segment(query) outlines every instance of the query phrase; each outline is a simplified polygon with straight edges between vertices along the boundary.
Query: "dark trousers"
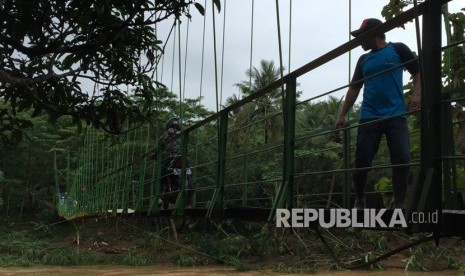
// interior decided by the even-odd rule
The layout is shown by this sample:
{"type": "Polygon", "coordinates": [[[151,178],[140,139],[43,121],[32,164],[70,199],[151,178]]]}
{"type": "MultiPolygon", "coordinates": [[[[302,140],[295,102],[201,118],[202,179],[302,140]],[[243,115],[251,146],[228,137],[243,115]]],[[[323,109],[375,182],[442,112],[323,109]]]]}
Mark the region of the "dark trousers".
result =
{"type": "Polygon", "coordinates": [[[409,132],[406,118],[402,117],[398,117],[374,123],[361,122],[362,124],[358,127],[358,131],[355,158],[355,165],[356,169],[367,168],[366,170],[357,170],[352,175],[357,197],[362,198],[364,194],[364,190],[369,169],[372,165],[373,159],[378,150],[381,138],[385,135],[392,165],[396,165],[392,169],[392,183],[394,198],[394,206],[404,204],[408,181],[410,157],[409,132]],[[397,166],[404,164],[406,166],[397,166]]]}
{"type": "MultiPolygon", "coordinates": [[[[175,168],[182,168],[181,164],[176,164],[181,158],[181,156],[176,156],[174,157],[165,159],[162,162],[161,176],[162,176],[160,188],[160,194],[167,192],[167,187],[169,179],[167,178],[171,178],[171,181],[176,181],[176,185],[180,185],[181,177],[179,176],[174,176],[172,171],[168,170],[175,168]],[[176,180],[173,179],[176,178],[176,180]]],[[[192,205],[193,189],[193,184],[191,180],[191,176],[186,174],[186,205],[192,205]]],[[[180,189],[180,187],[175,187],[176,189],[180,189]]],[[[189,167],[189,164],[186,165],[189,167]]]]}

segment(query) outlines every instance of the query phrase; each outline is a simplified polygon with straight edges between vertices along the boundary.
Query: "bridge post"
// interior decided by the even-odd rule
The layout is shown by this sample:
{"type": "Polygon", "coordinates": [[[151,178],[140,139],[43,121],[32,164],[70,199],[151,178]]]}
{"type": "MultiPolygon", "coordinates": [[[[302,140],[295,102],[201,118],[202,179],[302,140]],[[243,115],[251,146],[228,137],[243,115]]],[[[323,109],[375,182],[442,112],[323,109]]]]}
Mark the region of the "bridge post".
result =
{"type": "MultiPolygon", "coordinates": [[[[452,159],[447,159],[443,161],[443,176],[444,206],[447,209],[459,209],[459,202],[458,198],[460,195],[457,191],[457,181],[456,160],[452,159]]],[[[448,95],[443,95],[442,117],[443,123],[442,128],[442,152],[444,156],[455,156],[455,149],[453,133],[452,112],[452,108],[450,102],[450,94],[446,94],[448,95]]]]}
{"type": "Polygon", "coordinates": [[[280,186],[268,219],[268,221],[272,221],[275,216],[277,208],[284,208],[291,209],[294,205],[294,198],[293,191],[294,179],[295,137],[295,124],[296,102],[296,91],[297,83],[295,74],[290,74],[287,79],[286,86],[286,90],[284,94],[284,107],[283,112],[284,134],[283,157],[283,167],[282,182],[280,186]]]}
{"type": "Polygon", "coordinates": [[[248,183],[247,185],[248,177],[248,167],[249,167],[247,163],[248,162],[247,157],[247,155],[244,155],[243,160],[243,182],[246,183],[243,187],[241,201],[243,207],[246,207],[248,203],[248,183]]]}
{"type": "Polygon", "coordinates": [[[351,167],[351,157],[350,138],[350,134],[351,130],[348,125],[346,125],[343,131],[343,155],[344,176],[343,197],[343,207],[350,210],[351,206],[350,200],[351,184],[352,182],[350,169],[351,167]]]}
{"type": "Polygon", "coordinates": [[[224,198],[224,191],[225,169],[225,165],[227,142],[228,114],[229,116],[228,110],[222,110],[220,116],[218,130],[218,152],[216,174],[216,182],[217,186],[214,192],[210,203],[208,207],[206,218],[210,218],[214,211],[216,215],[222,216],[224,209],[224,204],[223,206],[224,198]]]}
{"type": "MultiPolygon", "coordinates": [[[[419,181],[414,193],[413,204],[417,203],[417,205],[412,207],[412,211],[431,212],[437,210],[441,215],[442,191],[442,173],[441,148],[442,140],[441,131],[442,127],[441,110],[441,90],[442,86],[441,73],[441,1],[430,1],[423,3],[426,5],[423,17],[423,48],[420,54],[420,62],[422,78],[421,113],[421,168],[419,181]]],[[[441,217],[440,215],[438,225],[425,224],[413,226],[413,231],[428,231],[440,229],[441,217]]]]}
{"type": "Polygon", "coordinates": [[[158,202],[159,196],[160,198],[160,193],[162,173],[163,152],[160,144],[157,144],[156,158],[156,162],[154,162],[153,166],[154,166],[153,170],[155,177],[152,177],[152,180],[150,184],[149,203],[148,215],[152,214],[152,212],[157,213],[160,211],[160,207],[158,202]]]}

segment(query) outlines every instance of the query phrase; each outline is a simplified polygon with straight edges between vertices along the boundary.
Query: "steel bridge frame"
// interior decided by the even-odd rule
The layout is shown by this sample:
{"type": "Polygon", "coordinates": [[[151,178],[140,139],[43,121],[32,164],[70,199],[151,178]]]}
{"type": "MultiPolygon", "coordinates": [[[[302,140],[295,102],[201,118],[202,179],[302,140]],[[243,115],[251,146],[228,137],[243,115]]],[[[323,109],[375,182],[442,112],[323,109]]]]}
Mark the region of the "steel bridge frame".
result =
{"type": "MultiPolygon", "coordinates": [[[[458,206],[450,184],[452,163],[444,160],[444,156],[453,155],[453,147],[447,146],[451,138],[452,125],[445,118],[450,115],[450,105],[442,104],[446,95],[442,93],[441,64],[441,6],[452,0],[427,0],[390,20],[334,49],[293,71],[264,88],[184,130],[181,135],[182,141],[183,164],[187,164],[188,140],[194,131],[207,124],[216,122],[218,131],[217,144],[218,149],[215,172],[215,188],[207,208],[202,210],[192,209],[183,209],[186,198],[186,166],[182,170],[181,191],[173,209],[161,211],[152,198],[148,214],[179,215],[191,214],[211,217],[227,217],[254,218],[258,216],[269,221],[274,220],[276,208],[292,209],[295,205],[294,199],[295,167],[295,135],[297,78],[317,68],[359,46],[366,39],[380,32],[385,33],[423,15],[421,50],[419,57],[422,70],[421,123],[421,155],[420,172],[415,181],[414,193],[407,210],[408,214],[419,211],[430,212],[438,210],[441,215],[437,224],[410,225],[409,231],[432,231],[437,235],[453,225],[455,232],[465,233],[465,225],[458,227],[463,217],[459,212],[443,212],[443,207],[452,208],[458,206]],[[271,209],[255,209],[245,208],[236,210],[224,208],[224,200],[229,113],[285,85],[286,87],[283,100],[284,104],[283,113],[284,131],[282,180],[271,209]]],[[[343,208],[350,208],[350,133],[347,127],[344,131],[344,165],[343,208]]],[[[157,168],[156,186],[151,188],[151,194],[159,190],[160,168],[157,168]]]]}

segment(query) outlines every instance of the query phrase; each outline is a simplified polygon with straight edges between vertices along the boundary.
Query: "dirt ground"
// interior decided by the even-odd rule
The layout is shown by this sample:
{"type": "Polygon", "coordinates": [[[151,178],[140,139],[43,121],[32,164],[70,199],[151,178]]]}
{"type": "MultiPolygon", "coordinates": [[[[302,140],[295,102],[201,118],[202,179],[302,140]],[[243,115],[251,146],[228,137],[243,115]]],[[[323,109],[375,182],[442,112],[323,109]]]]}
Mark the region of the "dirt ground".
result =
{"type": "MultiPolygon", "coordinates": [[[[238,265],[214,254],[210,250],[201,249],[200,243],[209,241],[211,235],[212,246],[216,246],[213,240],[218,238],[217,232],[225,231],[224,236],[232,235],[230,232],[216,226],[191,227],[192,221],[174,220],[177,231],[173,231],[169,220],[165,218],[95,218],[67,222],[69,229],[58,240],[59,244],[73,247],[77,250],[85,250],[92,253],[98,258],[112,259],[115,263],[119,263],[130,252],[136,252],[139,258],[144,257],[154,260],[155,265],[178,265],[183,254],[192,258],[194,266],[209,265],[238,265]],[[205,240],[195,241],[191,234],[195,231],[200,236],[204,235],[205,240]]],[[[338,233],[329,231],[324,234],[328,242],[328,246],[318,239],[317,234],[308,232],[280,233],[283,247],[279,254],[272,250],[265,254],[256,255],[250,254],[244,254],[236,259],[247,266],[270,269],[278,267],[287,267],[288,272],[293,267],[302,267],[310,264],[318,269],[340,269],[342,265],[352,266],[358,262],[368,261],[413,242],[411,236],[393,233],[367,232],[362,232],[346,237],[340,237],[338,233]]],[[[369,269],[403,269],[407,267],[411,270],[430,271],[460,270],[465,268],[465,243],[463,238],[459,237],[440,238],[439,246],[434,245],[434,241],[426,242],[399,252],[369,267],[369,269]]],[[[249,235],[247,239],[254,239],[254,235],[249,235]]],[[[236,229],[243,223],[236,223],[236,229]]]]}

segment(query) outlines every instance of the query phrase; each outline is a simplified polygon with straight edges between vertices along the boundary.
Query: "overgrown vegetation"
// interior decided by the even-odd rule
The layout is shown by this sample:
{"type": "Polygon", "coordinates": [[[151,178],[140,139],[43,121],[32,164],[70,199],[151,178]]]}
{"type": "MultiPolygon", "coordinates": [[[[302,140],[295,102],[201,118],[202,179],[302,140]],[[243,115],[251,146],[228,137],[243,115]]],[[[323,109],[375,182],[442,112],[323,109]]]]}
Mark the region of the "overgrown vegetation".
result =
{"type": "Polygon", "coordinates": [[[174,240],[168,220],[164,218],[151,219],[132,217],[119,217],[84,220],[73,222],[62,222],[51,225],[46,230],[37,227],[29,221],[16,221],[14,225],[2,228],[0,232],[0,267],[19,267],[43,265],[67,266],[72,265],[116,265],[143,266],[160,264],[177,267],[188,267],[210,265],[223,265],[232,266],[239,270],[270,270],[286,273],[312,273],[323,270],[342,270],[346,266],[361,265],[359,269],[371,270],[404,269],[411,271],[433,271],[452,270],[463,271],[465,258],[465,244],[463,240],[454,238],[442,239],[438,248],[431,243],[423,243],[369,266],[362,266],[363,263],[422,237],[421,235],[410,236],[402,233],[362,230],[353,228],[320,230],[327,242],[327,247],[320,241],[315,231],[311,229],[281,229],[265,223],[247,222],[234,220],[218,221],[201,219],[182,221],[176,221],[178,228],[178,241],[174,240]]]}

